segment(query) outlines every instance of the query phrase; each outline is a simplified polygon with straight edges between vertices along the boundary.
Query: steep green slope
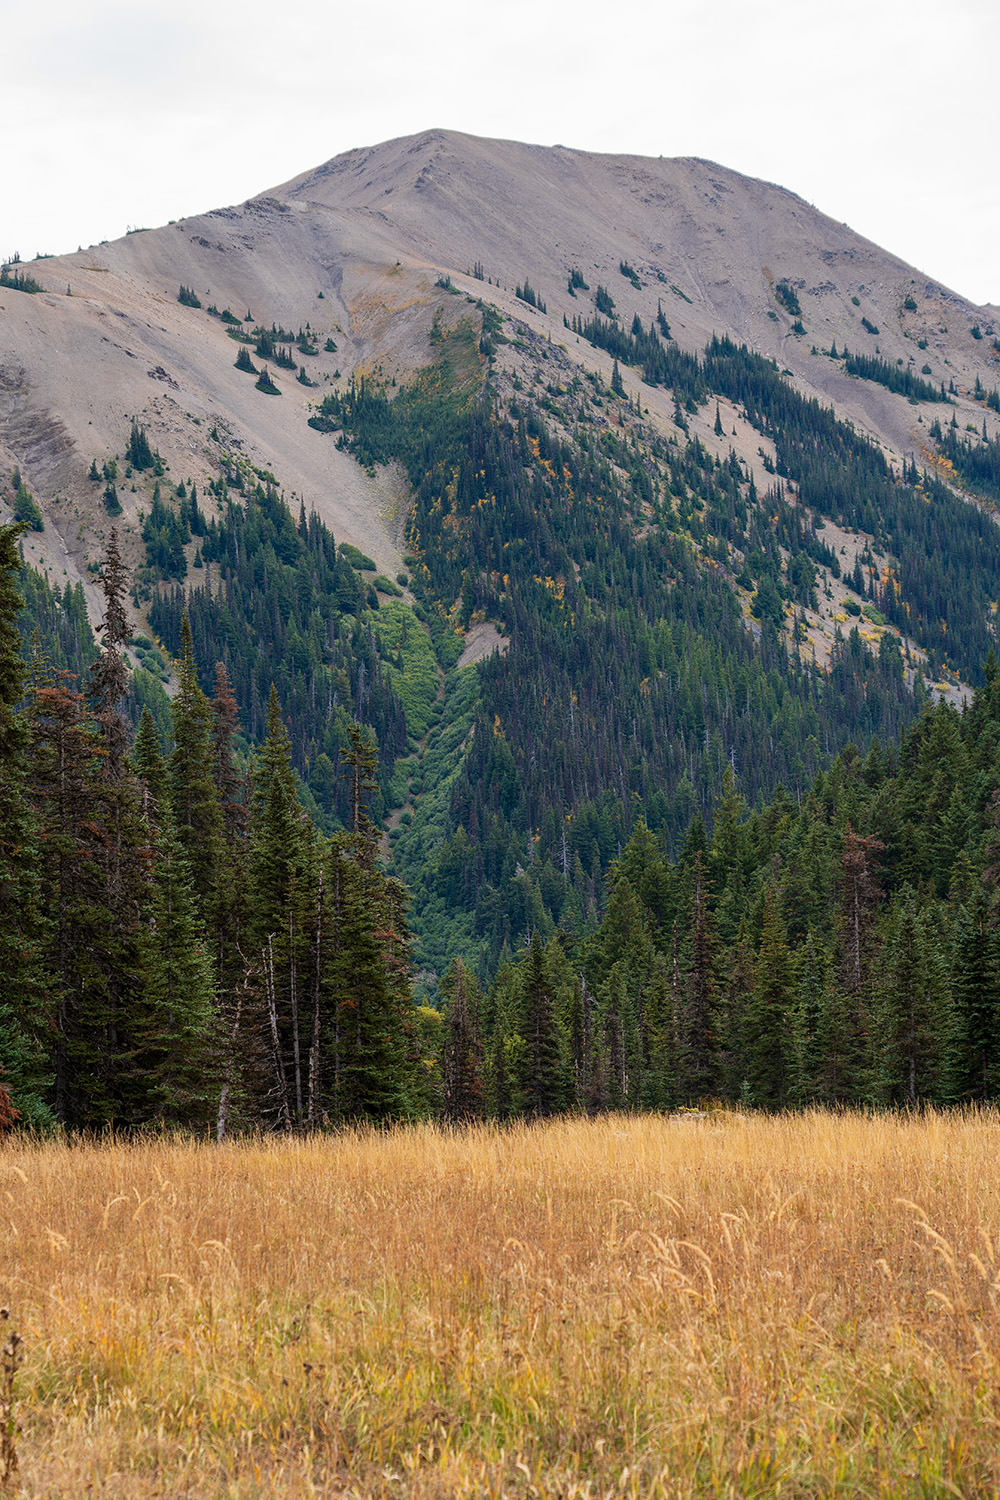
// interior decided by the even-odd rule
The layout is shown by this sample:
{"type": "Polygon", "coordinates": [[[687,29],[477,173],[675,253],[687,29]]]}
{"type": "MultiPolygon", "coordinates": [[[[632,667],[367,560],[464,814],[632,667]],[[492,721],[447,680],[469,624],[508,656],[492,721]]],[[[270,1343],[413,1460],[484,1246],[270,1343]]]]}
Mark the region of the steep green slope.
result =
{"type": "MultiPolygon", "coordinates": [[[[425,959],[439,971],[460,940],[467,953],[470,927],[487,971],[530,930],[585,929],[602,906],[604,875],[640,813],[674,851],[693,817],[709,818],[725,769],[735,765],[746,796],[754,803],[780,783],[803,791],[829,753],[848,741],[895,736],[917,708],[891,634],[873,656],[856,631],[836,648],[828,675],[805,663],[778,635],[783,598],[803,589],[803,560],[814,576],[823,541],[776,492],[773,499],[784,525],[767,517],[737,460],[716,461],[697,440],[672,446],[656,435],[629,403],[606,392],[620,426],[595,433],[583,422],[585,395],[566,390],[541,402],[501,401],[491,381],[450,383],[448,348],[434,371],[396,397],[369,384],[323,402],[323,419],[364,463],[397,459],[406,465],[415,498],[409,536],[419,563],[413,574],[435,633],[485,617],[499,621],[511,647],[481,665],[475,714],[459,774],[450,766],[447,799],[436,776],[420,778],[437,839],[429,842],[420,809],[394,839],[395,859],[415,894],[414,923],[425,959]],[[755,569],[758,601],[769,589],[777,604],[777,623],[765,617],[755,641],[731,576],[738,559],[755,569]]],[[[866,461],[887,493],[893,483],[863,442],[789,389],[769,364],[721,345],[701,365],[688,360],[701,394],[737,382],[741,360],[771,397],[770,424],[797,461],[813,418],[813,443],[836,443],[866,461]],[[771,378],[793,412],[783,424],[771,378]]],[[[853,492],[842,478],[824,488],[803,459],[799,466],[829,513],[853,492]]]]}
{"type": "MultiPolygon", "coordinates": [[[[379,755],[377,818],[391,813],[391,861],[412,890],[419,959],[433,982],[459,949],[486,974],[532,930],[588,932],[603,912],[606,874],[640,817],[673,856],[694,820],[709,825],[727,770],[751,807],[783,786],[799,797],[843,745],[895,740],[926,697],[919,663],[975,681],[994,634],[993,603],[1000,595],[1000,559],[991,518],[911,462],[898,474],[875,445],[814,399],[805,398],[772,362],[726,339],[713,339],[700,358],[676,347],[665,319],[624,332],[614,317],[577,320],[576,335],[641,369],[648,388],[668,381],[674,397],[673,431],[659,428],[613,370],[610,388],[520,321],[470,297],[432,325],[433,362],[402,387],[364,377],[329,392],[312,410],[310,425],[368,469],[398,463],[412,491],[407,567],[399,585],[374,577],[374,564],[302,509],[296,524],[272,476],[228,455],[203,512],[194,493],[157,481],[145,534],[147,562],[135,597],[149,596],[149,622],[170,655],[179,656],[185,611],[202,687],[210,690],[218,661],[226,666],[250,741],[260,740],[273,683],[311,813],[330,831],[348,821],[348,792],[339,768],[355,719],[368,726],[379,755]],[[836,639],[823,666],[804,648],[806,614],[845,580],[825,524],[862,536],[844,597],[849,633],[836,639]],[[723,400],[774,452],[771,487],[761,495],[747,461],[690,433],[695,420],[723,400]],[[503,649],[476,666],[457,668],[466,630],[487,620],[500,628],[503,649]],[[505,366],[497,353],[509,344],[519,363],[505,366]]],[[[977,478],[992,446],[962,443],[934,428],[944,456],[977,478]]]]}

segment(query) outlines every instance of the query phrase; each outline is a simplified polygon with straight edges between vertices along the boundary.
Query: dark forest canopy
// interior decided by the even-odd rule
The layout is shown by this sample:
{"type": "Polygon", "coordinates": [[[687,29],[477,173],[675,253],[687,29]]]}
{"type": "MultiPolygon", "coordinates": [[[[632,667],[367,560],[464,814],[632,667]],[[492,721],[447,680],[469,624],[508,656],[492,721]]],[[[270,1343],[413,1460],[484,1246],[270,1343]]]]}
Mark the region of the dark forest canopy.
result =
{"type": "Polygon", "coordinates": [[[243,767],[238,760],[239,710],[224,663],[217,664],[211,697],[200,687],[187,619],[182,620],[177,687],[165,745],[147,708],[134,731],[128,717],[128,581],[113,530],[101,571],[106,610],[100,647],[82,682],[35,650],[28,671],[18,630],[18,525],[0,528],[0,900],[4,913],[0,952],[6,974],[0,1052],[6,1089],[22,1120],[76,1130],[166,1123],[221,1134],[238,1127],[305,1129],[340,1120],[412,1117],[426,1108],[422,1044],[409,993],[410,962],[404,891],[376,867],[374,826],[368,811],[375,789],[376,752],[366,731],[350,720],[341,761],[350,826],[332,837],[322,836],[301,807],[287,729],[272,689],[259,746],[243,767]]]}
{"type": "MultiPolygon", "coordinates": [[[[991,655],[982,688],[966,711],[929,706],[894,750],[875,741],[865,756],[848,747],[798,800],[782,791],[751,813],[727,771],[709,833],[695,814],[675,860],[641,817],[608,868],[601,918],[574,932],[572,924],[503,954],[490,984],[453,953],[435,1010],[413,1005],[404,887],[380,871],[371,807],[376,761],[373,743],[352,723],[343,763],[350,826],[325,838],[301,808],[277,695],[270,694],[264,738],[246,773],[233,755],[239,715],[224,665],[208,698],[199,685],[186,621],[167,746],[146,712],[134,734],[124,716],[127,583],[113,534],[103,571],[108,623],[82,692],[72,677],[35,657],[28,673],[17,632],[17,526],[0,530],[0,893],[4,902],[3,957],[9,975],[0,1060],[12,1104],[26,1121],[76,1129],[167,1122],[199,1130],[314,1129],[352,1118],[391,1119],[438,1111],[453,1118],[662,1107],[718,1098],[769,1108],[812,1102],[898,1104],[996,1098],[1000,1092],[1000,674],[991,655]]],[[[540,886],[559,880],[552,867],[535,873],[540,886]]]]}

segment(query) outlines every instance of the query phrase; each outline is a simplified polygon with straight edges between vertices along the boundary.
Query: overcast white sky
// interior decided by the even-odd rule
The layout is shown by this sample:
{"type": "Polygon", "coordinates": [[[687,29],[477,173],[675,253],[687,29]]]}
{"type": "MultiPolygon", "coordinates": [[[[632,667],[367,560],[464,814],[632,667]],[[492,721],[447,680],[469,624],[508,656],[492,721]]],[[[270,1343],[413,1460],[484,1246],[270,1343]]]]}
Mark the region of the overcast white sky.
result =
{"type": "Polygon", "coordinates": [[[1000,0],[637,0],[629,3],[419,0],[174,0],[50,0],[42,7],[0,0],[4,123],[0,204],[0,256],[64,251],[247,198],[343,151],[434,126],[547,144],[652,155],[696,155],[780,183],[976,302],[1000,302],[1000,189],[996,66],[1000,50],[1000,0]]]}

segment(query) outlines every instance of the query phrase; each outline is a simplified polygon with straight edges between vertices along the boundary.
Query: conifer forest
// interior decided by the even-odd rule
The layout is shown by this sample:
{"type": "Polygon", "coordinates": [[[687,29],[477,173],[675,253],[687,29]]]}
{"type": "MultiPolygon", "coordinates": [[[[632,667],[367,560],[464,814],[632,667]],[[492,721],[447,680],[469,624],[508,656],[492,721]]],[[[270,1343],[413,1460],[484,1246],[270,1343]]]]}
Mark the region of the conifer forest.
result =
{"type": "MultiPolygon", "coordinates": [[[[497,1119],[673,1109],[719,1099],[748,1108],[986,1102],[1000,1097],[1000,674],[994,649],[1000,561],[996,539],[997,441],[948,425],[950,392],[866,356],[819,354],[927,409],[937,464],[892,466],[880,448],[747,347],[717,337],[698,356],[679,349],[663,313],[626,331],[604,286],[594,314],[565,319],[567,334],[614,357],[611,386],[580,375],[543,339],[479,300],[435,338],[435,361],[407,383],[344,379],[316,397],[309,426],[370,472],[395,463],[410,485],[406,570],[394,581],[283,493],[280,479],[222,451],[210,486],[169,474],[139,421],[122,456],[95,455],[89,476],[115,523],[121,463],[148,488],[140,564],[128,567],[113,523],[96,574],[104,606],[95,634],[80,585],[59,589],[24,560],[23,539],[41,513],[18,474],[18,517],[0,529],[0,1124],[83,1131],[172,1127],[219,1139],[245,1131],[314,1132],[356,1121],[497,1119]],[[766,494],[733,451],[722,457],[689,430],[693,416],[729,402],[771,446],[766,494]],[[805,646],[805,614],[834,582],[848,589],[845,626],[823,664],[805,646]],[[622,379],[673,392],[674,435],[663,437],[622,379]],[[515,335],[545,376],[532,385],[497,374],[496,349],[515,335]],[[505,649],[460,665],[466,631],[487,621],[505,649]],[[844,578],[832,528],[868,538],[844,578]],[[940,677],[969,687],[964,705],[928,689],[940,677]]],[[[314,336],[273,325],[253,331],[264,373],[318,353],[314,336]]],[[[526,277],[517,297],[545,311],[526,277]]],[[[259,374],[241,343],[237,369],[259,374]]],[[[574,268],[569,294],[590,290],[574,268]]]]}

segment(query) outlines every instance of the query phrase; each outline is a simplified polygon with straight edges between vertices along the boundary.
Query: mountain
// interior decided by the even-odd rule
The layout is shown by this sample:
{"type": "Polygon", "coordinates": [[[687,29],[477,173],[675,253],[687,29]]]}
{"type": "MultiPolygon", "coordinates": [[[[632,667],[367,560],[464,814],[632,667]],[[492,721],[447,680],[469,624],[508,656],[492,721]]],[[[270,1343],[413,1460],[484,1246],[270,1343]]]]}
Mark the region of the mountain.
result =
{"type": "Polygon", "coordinates": [[[159,680],[173,693],[185,607],[204,686],[219,655],[227,661],[250,739],[263,737],[269,681],[275,680],[304,794],[315,816],[334,828],[347,812],[336,764],[352,716],[369,725],[378,742],[386,852],[413,889],[421,958],[433,978],[459,949],[489,969],[530,930],[585,930],[603,907],[605,874],[641,814],[673,854],[698,818],[709,822],[728,767],[753,805],[782,783],[801,794],[833,753],[851,740],[894,739],[932,690],[960,702],[982,673],[1000,590],[993,512],[1000,498],[998,310],[974,305],[784,190],[701,160],[604,156],[435,131],[346,154],[244,203],[60,257],[6,268],[0,290],[0,465],[4,510],[39,507],[24,555],[59,591],[80,582],[95,622],[103,608],[94,582],[112,519],[134,574],[136,682],[166,725],[159,680]]]}
{"type": "MultiPolygon", "coordinates": [[[[398,564],[399,497],[389,485],[373,484],[280,406],[261,401],[233,368],[225,327],[177,304],[177,285],[190,285],[204,304],[337,337],[337,358],[319,360],[324,373],[382,369],[398,376],[427,362],[437,276],[479,293],[468,274],[478,261],[495,283],[489,298],[506,313],[525,315],[513,289],[526,279],[541,291],[549,313],[531,315],[531,326],[559,337],[563,315],[581,311],[565,289],[570,268],[579,265],[590,282],[608,284],[623,321],[650,316],[661,301],[680,347],[698,351],[713,333],[743,341],[793,371],[797,387],[830,403],[898,456],[926,444],[913,411],[876,385],[851,379],[835,363],[809,356],[811,345],[844,347],[931,368],[930,379],[972,390],[976,379],[996,384],[995,309],[977,307],[785,191],[700,160],[607,156],[434,131],[346,154],[248,202],[30,266],[46,293],[30,299],[2,290],[0,465],[21,468],[50,518],[49,564],[83,576],[88,543],[49,506],[57,494],[95,520],[84,477],[92,456],[123,450],[131,412],[142,414],[167,463],[205,473],[215,457],[200,424],[224,420],[243,449],[270,467],[344,538],[374,553],[386,569],[398,564]],[[800,299],[805,338],[789,334],[794,319],[773,292],[783,281],[800,299]],[[635,267],[641,290],[618,273],[622,260],[635,267]]],[[[585,365],[606,371],[610,362],[573,349],[585,365]]],[[[304,411],[312,398],[305,389],[286,393],[304,411]]],[[[670,413],[663,399],[650,414],[670,413]]]]}

